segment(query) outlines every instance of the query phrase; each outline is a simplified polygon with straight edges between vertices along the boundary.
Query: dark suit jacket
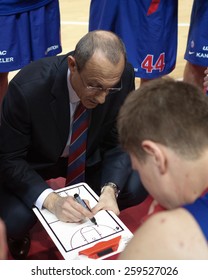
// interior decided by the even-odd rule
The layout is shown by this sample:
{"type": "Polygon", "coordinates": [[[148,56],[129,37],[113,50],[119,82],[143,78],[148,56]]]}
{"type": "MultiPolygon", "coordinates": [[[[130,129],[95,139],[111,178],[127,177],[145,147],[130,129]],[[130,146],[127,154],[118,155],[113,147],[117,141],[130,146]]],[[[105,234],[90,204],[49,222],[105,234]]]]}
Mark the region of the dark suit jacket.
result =
{"type": "MultiPolygon", "coordinates": [[[[43,59],[31,63],[20,71],[9,84],[9,88],[3,104],[2,111],[0,131],[0,173],[6,187],[23,200],[25,204],[31,207],[41,192],[45,190],[48,186],[40,175],[43,170],[49,170],[56,164],[63,152],[68,138],[70,122],[69,101],[69,97],[67,85],[67,54],[43,59]]],[[[91,111],[91,121],[88,133],[86,162],[87,168],[96,164],[102,161],[102,176],[101,183],[109,181],[115,182],[122,188],[130,172],[130,162],[128,157],[120,148],[118,144],[118,137],[116,127],[116,118],[120,107],[129,92],[134,89],[134,71],[131,65],[127,64],[122,77],[122,81],[123,87],[121,91],[106,98],[105,104],[99,105],[91,111]]]]}

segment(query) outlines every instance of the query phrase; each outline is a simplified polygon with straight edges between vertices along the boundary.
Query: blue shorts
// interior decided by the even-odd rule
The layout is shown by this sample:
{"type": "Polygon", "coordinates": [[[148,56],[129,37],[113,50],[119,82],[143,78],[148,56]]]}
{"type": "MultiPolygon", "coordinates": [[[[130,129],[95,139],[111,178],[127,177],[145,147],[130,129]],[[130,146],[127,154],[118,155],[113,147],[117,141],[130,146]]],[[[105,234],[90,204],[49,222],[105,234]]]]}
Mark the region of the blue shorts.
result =
{"type": "Polygon", "coordinates": [[[188,37],[187,46],[184,58],[188,61],[194,64],[207,67],[208,65],[208,1],[206,0],[195,0],[193,4],[190,26],[188,37]]]}
{"type": "Polygon", "coordinates": [[[136,76],[145,79],[150,79],[159,77],[170,73],[174,68],[176,63],[177,49],[178,0],[133,0],[129,1],[113,0],[92,0],[90,6],[89,27],[89,31],[98,29],[109,30],[120,36],[126,47],[128,61],[132,63],[136,76]]]}
{"type": "Polygon", "coordinates": [[[7,72],[19,69],[28,64],[32,61],[44,57],[55,55],[62,51],[60,35],[60,17],[59,4],[58,0],[54,0],[47,5],[30,11],[13,15],[0,16],[0,32],[1,36],[0,45],[0,73],[7,72]]]}

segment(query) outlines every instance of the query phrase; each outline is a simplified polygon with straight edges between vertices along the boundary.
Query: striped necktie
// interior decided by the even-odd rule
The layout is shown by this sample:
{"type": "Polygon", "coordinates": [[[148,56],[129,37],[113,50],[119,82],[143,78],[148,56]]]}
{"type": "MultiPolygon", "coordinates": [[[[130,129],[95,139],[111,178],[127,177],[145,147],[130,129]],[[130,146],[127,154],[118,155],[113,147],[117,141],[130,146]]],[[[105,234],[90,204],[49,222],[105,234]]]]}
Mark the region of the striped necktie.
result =
{"type": "Polygon", "coordinates": [[[88,110],[83,106],[81,102],[80,102],[75,111],[72,128],[71,142],[70,143],[69,150],[68,165],[67,172],[66,185],[70,185],[85,181],[85,169],[86,151],[86,147],[87,133],[89,122],[89,110],[88,110]]]}

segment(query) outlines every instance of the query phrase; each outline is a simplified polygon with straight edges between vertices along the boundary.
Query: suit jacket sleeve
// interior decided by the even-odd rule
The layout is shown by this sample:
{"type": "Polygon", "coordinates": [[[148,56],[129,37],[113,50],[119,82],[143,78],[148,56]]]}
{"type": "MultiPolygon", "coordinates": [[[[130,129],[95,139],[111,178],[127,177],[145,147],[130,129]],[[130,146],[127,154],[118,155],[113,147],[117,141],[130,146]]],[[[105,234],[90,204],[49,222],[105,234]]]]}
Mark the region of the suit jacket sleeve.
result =
{"type": "Polygon", "coordinates": [[[45,182],[29,164],[26,159],[27,154],[31,143],[31,130],[29,108],[23,96],[19,90],[17,85],[11,84],[8,95],[4,102],[3,110],[1,118],[0,139],[0,168],[1,176],[7,188],[8,188],[22,200],[31,208],[39,195],[48,187],[45,182]],[[12,114],[9,113],[13,110],[12,114]]]}
{"type": "Polygon", "coordinates": [[[33,62],[22,69],[13,79],[9,85],[8,91],[3,103],[2,109],[0,131],[0,170],[1,184],[18,197],[29,207],[31,208],[38,197],[45,189],[49,187],[39,174],[39,170],[47,169],[57,162],[65,146],[67,140],[69,129],[69,101],[66,78],[67,68],[67,61],[65,56],[49,57],[33,62]]]}

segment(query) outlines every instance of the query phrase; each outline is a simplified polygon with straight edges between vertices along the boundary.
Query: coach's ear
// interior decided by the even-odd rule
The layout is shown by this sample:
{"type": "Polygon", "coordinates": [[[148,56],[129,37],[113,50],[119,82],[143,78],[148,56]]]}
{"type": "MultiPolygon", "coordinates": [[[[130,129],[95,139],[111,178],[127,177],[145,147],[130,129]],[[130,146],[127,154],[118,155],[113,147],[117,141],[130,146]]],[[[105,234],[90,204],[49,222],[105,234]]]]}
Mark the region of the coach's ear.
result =
{"type": "Polygon", "coordinates": [[[142,143],[142,147],[143,149],[148,155],[153,162],[157,167],[160,173],[163,174],[166,172],[167,168],[167,158],[165,153],[164,150],[161,145],[150,140],[144,140],[142,143]]]}
{"type": "Polygon", "coordinates": [[[70,71],[70,73],[74,73],[75,72],[77,67],[76,66],[76,61],[74,57],[70,55],[69,57],[68,55],[68,67],[70,71]]]}

